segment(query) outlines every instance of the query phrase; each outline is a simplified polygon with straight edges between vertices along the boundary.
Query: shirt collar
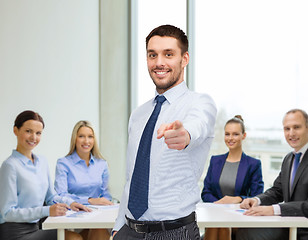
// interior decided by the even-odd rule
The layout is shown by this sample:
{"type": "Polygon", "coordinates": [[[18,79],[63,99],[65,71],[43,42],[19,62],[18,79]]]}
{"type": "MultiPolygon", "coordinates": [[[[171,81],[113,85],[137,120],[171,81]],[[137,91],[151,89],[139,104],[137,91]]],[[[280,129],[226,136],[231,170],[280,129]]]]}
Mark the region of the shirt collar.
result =
{"type": "MultiPolygon", "coordinates": [[[[188,91],[188,89],[185,82],[184,81],[182,82],[174,87],[173,87],[162,94],[163,95],[164,95],[167,101],[171,104],[177,100],[181,95],[188,91]]],[[[155,89],[155,96],[159,95],[159,94],[155,89]]],[[[155,99],[154,97],[153,103],[155,103],[155,99]]]]}
{"type": "Polygon", "coordinates": [[[33,158],[34,160],[34,164],[31,159],[28,158],[24,155],[16,150],[13,150],[12,155],[20,160],[26,165],[32,164],[33,166],[33,164],[36,165],[39,160],[39,159],[36,155],[32,153],[33,158]]]}
{"type": "Polygon", "coordinates": [[[308,141],[300,150],[296,152],[294,151],[293,153],[295,154],[301,152],[302,153],[301,157],[301,159],[307,150],[308,148],[308,141]]]}
{"type": "MultiPolygon", "coordinates": [[[[76,151],[74,151],[71,156],[72,156],[72,160],[74,164],[78,164],[79,162],[84,161],[84,160],[80,158],[76,151]]],[[[90,161],[90,162],[88,163],[93,164],[95,163],[94,158],[94,156],[92,154],[91,152],[90,161]]]]}

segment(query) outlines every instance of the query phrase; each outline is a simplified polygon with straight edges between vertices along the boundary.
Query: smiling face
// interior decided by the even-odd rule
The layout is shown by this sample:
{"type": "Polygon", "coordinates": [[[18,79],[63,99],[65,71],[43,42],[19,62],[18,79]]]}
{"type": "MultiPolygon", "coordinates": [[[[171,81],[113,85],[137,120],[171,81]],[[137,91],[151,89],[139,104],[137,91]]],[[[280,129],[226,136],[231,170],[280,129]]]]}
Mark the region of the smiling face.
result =
{"type": "Polygon", "coordinates": [[[229,149],[230,150],[234,150],[241,149],[242,147],[242,142],[245,138],[246,137],[246,133],[241,132],[243,131],[240,123],[228,123],[225,127],[225,138],[224,136],[225,143],[229,149]]]}
{"type": "Polygon", "coordinates": [[[189,58],[188,52],[185,52],[182,56],[181,50],[178,44],[178,39],[171,37],[166,37],[154,36],[148,41],[147,52],[147,64],[149,73],[156,87],[157,93],[161,94],[173,87],[184,81],[184,67],[188,64],[189,58]]]}
{"type": "Polygon", "coordinates": [[[301,112],[297,111],[298,112],[292,112],[288,114],[284,117],[283,124],[285,138],[288,143],[295,151],[299,151],[308,141],[308,127],[306,124],[305,118],[301,112]]]}
{"type": "Polygon", "coordinates": [[[16,150],[24,155],[28,157],[31,156],[31,153],[34,148],[39,144],[41,136],[41,134],[43,130],[43,125],[40,121],[32,120],[26,120],[20,128],[14,127],[14,133],[17,137],[17,146],[16,150]]]}
{"type": "Polygon", "coordinates": [[[85,156],[89,156],[92,149],[94,145],[94,135],[92,129],[88,127],[82,127],[78,130],[77,134],[76,143],[76,150],[77,154],[81,157],[85,156]]]}

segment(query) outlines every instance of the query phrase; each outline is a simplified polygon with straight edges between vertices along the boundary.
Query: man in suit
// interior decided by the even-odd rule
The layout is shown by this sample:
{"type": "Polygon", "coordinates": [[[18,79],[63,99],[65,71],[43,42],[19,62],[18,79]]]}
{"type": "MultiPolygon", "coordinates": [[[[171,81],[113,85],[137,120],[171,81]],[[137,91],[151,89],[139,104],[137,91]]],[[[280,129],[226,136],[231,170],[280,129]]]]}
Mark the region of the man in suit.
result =
{"type": "MultiPolygon", "coordinates": [[[[304,202],[308,200],[308,122],[308,116],[306,112],[300,109],[292,109],[285,114],[283,121],[283,126],[285,138],[289,145],[295,150],[288,154],[287,154],[283,161],[280,174],[279,175],[274,182],[273,186],[263,193],[258,195],[254,198],[245,199],[241,204],[241,208],[247,209],[244,215],[255,216],[269,216],[273,215],[290,216],[303,216],[302,206],[304,202]]],[[[269,240],[276,239],[288,239],[288,229],[279,228],[271,229],[267,228],[263,229],[258,228],[254,229],[239,229],[237,235],[237,240],[242,240],[247,239],[251,240],[256,239],[260,240],[263,239],[269,240]]],[[[298,239],[308,239],[308,229],[298,229],[298,239]]]]}

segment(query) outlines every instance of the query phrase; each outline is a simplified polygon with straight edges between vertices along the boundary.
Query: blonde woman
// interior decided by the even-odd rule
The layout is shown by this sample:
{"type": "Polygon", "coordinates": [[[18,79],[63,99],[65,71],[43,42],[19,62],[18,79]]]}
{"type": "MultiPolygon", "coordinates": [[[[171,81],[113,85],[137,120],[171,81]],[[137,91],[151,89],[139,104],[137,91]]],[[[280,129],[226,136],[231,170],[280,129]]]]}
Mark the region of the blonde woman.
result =
{"type": "MultiPolygon", "coordinates": [[[[93,127],[89,121],[78,121],[75,126],[72,133],[69,153],[64,157],[59,159],[56,166],[55,187],[56,190],[60,196],[66,196],[72,198],[78,203],[96,205],[112,205],[111,196],[108,190],[108,185],[109,175],[107,162],[103,158],[99,150],[98,145],[93,127]]],[[[80,234],[87,237],[84,238],[90,240],[99,239],[109,239],[109,232],[105,229],[93,229],[89,230],[85,230],[80,234]]]]}

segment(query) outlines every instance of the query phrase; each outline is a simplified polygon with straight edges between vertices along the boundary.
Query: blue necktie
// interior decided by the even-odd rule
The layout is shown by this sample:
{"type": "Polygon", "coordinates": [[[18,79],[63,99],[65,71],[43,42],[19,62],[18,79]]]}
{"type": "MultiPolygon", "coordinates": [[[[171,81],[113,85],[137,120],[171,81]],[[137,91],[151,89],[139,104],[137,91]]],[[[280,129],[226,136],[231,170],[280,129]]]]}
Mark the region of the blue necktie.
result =
{"type": "Polygon", "coordinates": [[[153,132],[155,125],[163,103],[167,99],[163,96],[156,96],[156,101],[157,103],[143,131],[139,144],[136,160],[131,182],[129,195],[128,208],[136,220],[139,219],[148,208],[148,201],[149,183],[150,159],[151,147],[153,132]]]}
{"type": "Polygon", "coordinates": [[[299,161],[302,153],[300,152],[298,153],[296,153],[294,159],[293,164],[293,168],[291,178],[291,188],[293,185],[293,183],[296,173],[297,170],[299,165],[299,161]]]}

